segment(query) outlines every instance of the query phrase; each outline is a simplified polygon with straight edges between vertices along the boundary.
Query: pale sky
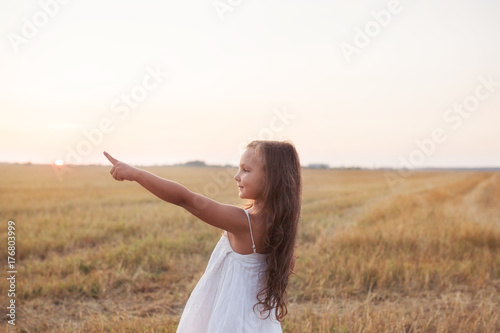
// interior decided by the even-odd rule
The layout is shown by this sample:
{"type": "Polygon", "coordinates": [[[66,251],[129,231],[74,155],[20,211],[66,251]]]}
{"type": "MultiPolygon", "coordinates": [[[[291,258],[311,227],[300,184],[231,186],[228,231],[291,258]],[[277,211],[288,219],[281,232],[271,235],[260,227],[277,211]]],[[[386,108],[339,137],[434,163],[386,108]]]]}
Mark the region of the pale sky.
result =
{"type": "Polygon", "coordinates": [[[107,163],[101,151],[106,150],[117,158],[133,164],[168,164],[200,159],[208,163],[238,163],[242,147],[252,139],[289,139],[296,145],[303,164],[326,163],[331,166],[398,167],[500,166],[500,1],[489,0],[387,1],[248,1],[226,0],[182,1],[74,0],[0,1],[0,162],[51,163],[57,159],[80,164],[107,163]]]}

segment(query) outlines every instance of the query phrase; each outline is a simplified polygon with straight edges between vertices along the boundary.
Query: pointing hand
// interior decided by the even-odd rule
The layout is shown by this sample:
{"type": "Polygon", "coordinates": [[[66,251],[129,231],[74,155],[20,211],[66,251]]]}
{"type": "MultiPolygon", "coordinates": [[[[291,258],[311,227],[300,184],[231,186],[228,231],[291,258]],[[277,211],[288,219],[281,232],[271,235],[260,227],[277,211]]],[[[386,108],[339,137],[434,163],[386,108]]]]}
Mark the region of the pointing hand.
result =
{"type": "Polygon", "coordinates": [[[125,180],[134,181],[139,170],[138,169],[116,159],[106,152],[103,153],[109,161],[113,164],[113,166],[110,171],[110,173],[115,180],[121,181],[125,180]]]}

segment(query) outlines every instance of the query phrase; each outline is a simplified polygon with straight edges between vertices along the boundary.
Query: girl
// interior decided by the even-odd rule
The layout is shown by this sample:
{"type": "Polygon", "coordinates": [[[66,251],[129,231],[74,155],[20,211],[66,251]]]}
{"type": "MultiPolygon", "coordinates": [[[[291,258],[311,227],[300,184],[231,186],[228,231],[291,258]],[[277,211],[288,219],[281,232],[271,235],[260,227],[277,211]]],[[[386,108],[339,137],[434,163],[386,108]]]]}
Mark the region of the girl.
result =
{"type": "Polygon", "coordinates": [[[234,177],[238,186],[240,198],[248,200],[243,209],[236,206],[219,203],[200,194],[194,193],[178,183],[161,178],[151,173],[128,165],[115,159],[106,152],[103,153],[113,165],[110,172],[115,179],[135,181],[161,199],[184,208],[203,221],[224,231],[211,256],[204,274],[193,291],[184,309],[177,332],[281,332],[281,322],[287,313],[286,292],[289,277],[294,267],[294,248],[301,207],[301,169],[298,155],[294,146],[288,142],[266,141],[251,141],[241,157],[238,173],[234,177]]]}

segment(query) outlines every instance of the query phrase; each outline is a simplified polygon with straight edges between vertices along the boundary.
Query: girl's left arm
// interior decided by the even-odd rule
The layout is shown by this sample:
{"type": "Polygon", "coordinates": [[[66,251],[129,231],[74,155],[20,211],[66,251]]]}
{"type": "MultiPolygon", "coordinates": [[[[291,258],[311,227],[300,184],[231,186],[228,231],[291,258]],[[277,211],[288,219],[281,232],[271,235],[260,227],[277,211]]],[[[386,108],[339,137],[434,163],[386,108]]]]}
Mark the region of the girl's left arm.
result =
{"type": "Polygon", "coordinates": [[[156,196],[165,201],[184,208],[191,213],[205,222],[219,228],[235,234],[247,232],[248,227],[246,215],[242,209],[232,205],[222,204],[200,194],[191,191],[181,184],[160,177],[145,170],[139,169],[117,160],[106,152],[103,153],[113,165],[110,172],[114,179],[121,181],[126,180],[135,181],[156,196]]]}

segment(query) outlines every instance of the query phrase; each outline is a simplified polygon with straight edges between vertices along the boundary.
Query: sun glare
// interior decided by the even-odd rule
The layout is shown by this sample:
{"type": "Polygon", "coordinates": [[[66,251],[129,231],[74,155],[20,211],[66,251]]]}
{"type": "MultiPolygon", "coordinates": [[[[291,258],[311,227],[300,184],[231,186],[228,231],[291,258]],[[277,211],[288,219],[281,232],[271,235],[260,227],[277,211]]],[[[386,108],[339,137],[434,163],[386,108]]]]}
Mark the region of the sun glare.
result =
{"type": "Polygon", "coordinates": [[[54,163],[54,164],[58,166],[62,166],[64,164],[63,160],[57,159],[59,160],[55,160],[54,163]]]}

